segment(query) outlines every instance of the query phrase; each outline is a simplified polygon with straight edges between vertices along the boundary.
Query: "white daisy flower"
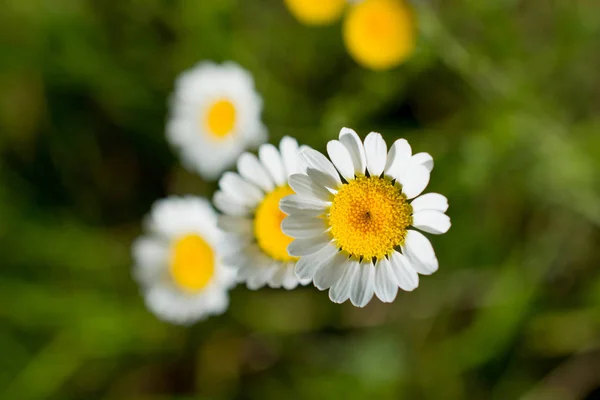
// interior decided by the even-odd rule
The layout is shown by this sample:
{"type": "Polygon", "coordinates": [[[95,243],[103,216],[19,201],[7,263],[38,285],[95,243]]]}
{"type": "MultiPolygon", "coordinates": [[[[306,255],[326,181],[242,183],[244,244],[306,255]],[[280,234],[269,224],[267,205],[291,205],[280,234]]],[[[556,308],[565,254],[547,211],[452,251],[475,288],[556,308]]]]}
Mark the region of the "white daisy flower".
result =
{"type": "Polygon", "coordinates": [[[288,247],[289,254],[300,258],[296,265],[296,274],[301,279],[311,279],[319,290],[329,289],[329,297],[333,302],[341,303],[349,299],[355,306],[364,307],[375,294],[382,302],[393,302],[399,288],[408,291],[415,289],[419,282],[418,274],[433,274],[438,268],[438,262],[430,241],[421,233],[411,227],[433,234],[441,234],[447,232],[451,224],[446,212],[448,205],[446,197],[435,193],[420,195],[428,184],[433,164],[433,158],[427,153],[412,154],[411,146],[403,139],[396,140],[388,152],[385,141],[379,133],[370,133],[362,144],[355,131],[345,128],[340,131],[339,139],[328,142],[327,149],[331,161],[321,153],[310,148],[302,149],[300,155],[307,166],[307,174],[293,174],[288,181],[296,193],[283,199],[280,204],[282,210],[289,215],[282,222],[282,231],[295,239],[288,247]]]}
{"type": "Polygon", "coordinates": [[[293,239],[281,232],[281,222],[286,215],[279,208],[280,199],[295,192],[287,184],[288,176],[305,171],[300,164],[297,140],[285,136],[281,141],[278,150],[273,144],[264,144],[260,146],[257,157],[250,153],[241,154],[237,164],[238,173],[226,172],[219,182],[220,190],[215,193],[213,201],[218,209],[224,213],[218,217],[218,226],[229,234],[229,248],[225,257],[227,261],[238,268],[238,282],[245,282],[250,289],[257,289],[266,285],[276,288],[294,289],[299,283],[308,284],[310,279],[299,281],[294,272],[297,258],[289,255],[286,249],[293,239]]]}
{"type": "Polygon", "coordinates": [[[191,197],[172,197],[157,201],[153,206],[147,221],[147,233],[136,240],[131,248],[134,261],[133,276],[141,285],[147,307],[159,318],[172,323],[187,325],[211,315],[224,313],[228,306],[228,291],[235,283],[235,271],[221,262],[219,246],[223,238],[216,224],[216,213],[206,199],[191,197]]]}
{"type": "Polygon", "coordinates": [[[183,165],[188,169],[196,171],[206,179],[216,179],[221,172],[233,165],[238,156],[249,147],[255,147],[267,140],[267,130],[261,121],[262,99],[255,90],[253,78],[250,74],[235,63],[229,62],[220,65],[209,62],[201,62],[191,69],[182,73],[177,80],[171,102],[170,118],[167,127],[167,138],[180,153],[183,165]]]}

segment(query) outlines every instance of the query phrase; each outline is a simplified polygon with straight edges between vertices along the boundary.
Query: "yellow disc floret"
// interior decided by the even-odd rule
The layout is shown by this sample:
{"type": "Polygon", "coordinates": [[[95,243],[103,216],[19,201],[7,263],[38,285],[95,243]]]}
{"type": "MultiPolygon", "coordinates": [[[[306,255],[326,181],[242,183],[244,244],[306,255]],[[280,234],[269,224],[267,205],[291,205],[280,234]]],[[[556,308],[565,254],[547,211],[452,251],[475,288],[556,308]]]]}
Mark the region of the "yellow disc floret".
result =
{"type": "Polygon", "coordinates": [[[378,70],[388,69],[397,66],[410,56],[414,48],[416,39],[414,18],[412,12],[403,0],[364,0],[351,8],[345,21],[343,29],[344,42],[351,56],[360,64],[367,68],[378,70]]]}
{"type": "Polygon", "coordinates": [[[285,0],[285,4],[293,15],[302,23],[310,25],[322,25],[331,23],[337,20],[341,15],[348,0],[285,0]]]}
{"type": "Polygon", "coordinates": [[[281,227],[282,220],[287,216],[279,209],[279,203],[282,198],[295,193],[287,184],[278,188],[267,194],[256,210],[254,221],[254,230],[258,245],[265,254],[274,259],[281,261],[293,261],[298,258],[288,255],[287,248],[293,239],[282,232],[281,227]]]}
{"type": "Polygon", "coordinates": [[[389,254],[394,248],[403,244],[408,226],[412,223],[412,208],[407,201],[406,196],[402,194],[399,185],[378,177],[359,176],[347,184],[343,185],[334,197],[330,210],[329,223],[331,227],[331,233],[338,247],[355,257],[368,259],[381,258],[389,254]]]}
{"type": "Polygon", "coordinates": [[[209,282],[214,274],[215,264],[214,253],[212,248],[203,238],[196,234],[190,234],[180,238],[172,243],[171,250],[170,271],[173,281],[183,290],[189,292],[196,292],[204,288],[209,282]]]}
{"type": "Polygon", "coordinates": [[[236,120],[236,111],[235,107],[231,101],[223,99],[215,102],[209,107],[204,118],[205,126],[210,135],[217,139],[222,139],[231,133],[232,133],[236,120]]]}

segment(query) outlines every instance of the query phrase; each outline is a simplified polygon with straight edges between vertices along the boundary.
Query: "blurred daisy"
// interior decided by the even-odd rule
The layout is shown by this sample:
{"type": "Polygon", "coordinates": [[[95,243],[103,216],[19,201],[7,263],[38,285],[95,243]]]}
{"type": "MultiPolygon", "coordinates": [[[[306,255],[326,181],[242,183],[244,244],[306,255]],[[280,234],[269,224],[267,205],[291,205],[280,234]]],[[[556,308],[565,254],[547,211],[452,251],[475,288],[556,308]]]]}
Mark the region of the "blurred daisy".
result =
{"type": "Polygon", "coordinates": [[[254,147],[267,140],[266,130],[261,121],[262,99],[255,90],[252,76],[236,64],[229,62],[219,65],[209,62],[202,62],[184,73],[177,79],[171,103],[170,117],[167,127],[167,138],[178,151],[186,168],[196,171],[206,179],[216,179],[221,172],[233,165],[238,156],[248,147],[254,147]]]}
{"type": "Polygon", "coordinates": [[[411,54],[415,46],[416,37],[414,16],[408,5],[402,0],[363,0],[351,6],[345,19],[343,29],[343,38],[348,52],[358,63],[367,68],[375,70],[390,69],[404,62],[411,54]]]}
{"type": "Polygon", "coordinates": [[[308,25],[323,25],[332,23],[339,19],[345,7],[348,0],[285,0],[285,4],[292,14],[301,22],[308,25]]]}
{"type": "MultiPolygon", "coordinates": [[[[280,143],[279,150],[271,144],[264,144],[259,148],[258,157],[250,153],[241,154],[237,164],[239,173],[226,172],[219,182],[220,190],[215,193],[214,202],[216,206],[224,214],[218,217],[218,226],[229,234],[229,249],[226,257],[227,261],[238,268],[238,282],[245,282],[250,289],[257,289],[267,284],[271,287],[293,289],[300,283],[294,273],[297,258],[289,255],[286,249],[293,239],[281,232],[281,222],[285,216],[279,207],[280,200],[293,192],[287,182],[289,175],[304,172],[300,165],[297,141],[285,136],[280,143]]],[[[310,283],[309,278],[301,283],[310,283]]]]}
{"type": "Polygon", "coordinates": [[[339,304],[349,299],[356,306],[365,306],[374,294],[384,302],[393,302],[399,287],[408,291],[415,289],[419,282],[418,274],[431,274],[438,269],[438,261],[430,242],[422,233],[410,227],[434,234],[444,234],[450,227],[450,220],[445,213],[448,207],[447,199],[440,194],[432,193],[419,196],[428,184],[433,164],[432,157],[426,153],[413,154],[410,146],[405,139],[396,140],[388,152],[386,143],[380,134],[372,132],[366,138],[363,144],[354,130],[343,128],[338,140],[329,141],[327,151],[331,160],[313,149],[303,149],[299,155],[308,167],[306,174],[295,174],[289,177],[289,183],[296,193],[281,200],[281,209],[289,215],[282,222],[282,231],[295,239],[288,247],[289,254],[300,258],[296,265],[296,274],[301,279],[311,279],[319,290],[329,289],[329,298],[339,304]]]}
{"type": "Polygon", "coordinates": [[[190,324],[211,315],[224,313],[228,305],[228,289],[235,284],[235,272],[222,263],[217,245],[222,239],[222,234],[216,226],[216,214],[206,199],[193,197],[172,197],[155,202],[148,218],[148,233],[136,240],[132,247],[134,263],[133,275],[142,287],[147,307],[160,319],[177,324],[190,324]]]}

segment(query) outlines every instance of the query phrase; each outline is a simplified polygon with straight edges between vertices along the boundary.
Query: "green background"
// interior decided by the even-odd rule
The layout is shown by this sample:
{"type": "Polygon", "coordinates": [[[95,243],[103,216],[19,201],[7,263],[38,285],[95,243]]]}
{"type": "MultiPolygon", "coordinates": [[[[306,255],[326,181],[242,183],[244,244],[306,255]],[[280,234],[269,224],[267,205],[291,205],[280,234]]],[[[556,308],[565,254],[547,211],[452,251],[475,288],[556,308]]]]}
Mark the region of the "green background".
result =
{"type": "Polygon", "coordinates": [[[278,0],[4,0],[0,6],[0,399],[304,399],[513,399],[591,399],[600,397],[600,114],[600,3],[594,0],[480,0],[416,1],[420,33],[417,51],[405,65],[388,72],[373,72],[357,67],[344,50],[340,22],[323,28],[300,25],[278,0]],[[164,137],[167,100],[177,75],[200,60],[234,60],[251,72],[264,99],[264,120],[274,144],[285,134],[321,150],[346,125],[363,134],[379,130],[389,142],[405,136],[416,152],[431,152],[436,162],[429,189],[448,196],[453,227],[447,235],[432,237],[441,269],[410,293],[401,292],[391,306],[374,300],[364,309],[330,303],[326,293],[309,286],[293,291],[265,289],[253,292],[240,286],[232,291],[229,312],[189,328],[165,325],[146,310],[130,273],[130,242],[140,233],[142,218],[156,199],[172,194],[212,195],[215,185],[183,170],[164,137]]]}

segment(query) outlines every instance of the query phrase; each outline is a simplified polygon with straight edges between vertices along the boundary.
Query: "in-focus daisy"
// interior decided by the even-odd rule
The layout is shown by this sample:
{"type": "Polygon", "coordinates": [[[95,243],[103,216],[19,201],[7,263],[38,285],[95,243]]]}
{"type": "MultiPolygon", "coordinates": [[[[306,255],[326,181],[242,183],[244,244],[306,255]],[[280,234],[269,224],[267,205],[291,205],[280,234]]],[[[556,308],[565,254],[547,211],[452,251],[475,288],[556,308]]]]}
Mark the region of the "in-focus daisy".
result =
{"type": "MultiPolygon", "coordinates": [[[[279,208],[280,199],[293,193],[287,182],[289,175],[304,172],[299,159],[297,141],[285,136],[281,141],[278,149],[270,143],[259,146],[258,157],[250,153],[241,154],[237,164],[238,173],[226,172],[219,182],[220,190],[215,193],[214,200],[216,207],[224,213],[218,217],[218,224],[221,229],[229,234],[226,260],[238,268],[238,282],[245,282],[250,289],[257,289],[266,285],[275,288],[283,287],[287,289],[294,289],[300,282],[294,273],[297,258],[289,255],[286,249],[293,239],[281,232],[281,222],[286,215],[279,208]]],[[[300,283],[310,283],[308,279],[300,283]]]]}
{"type": "Polygon", "coordinates": [[[404,0],[363,0],[351,6],[345,19],[343,29],[343,36],[346,47],[349,53],[358,63],[367,68],[375,70],[383,70],[395,67],[407,59],[415,48],[416,35],[414,15],[404,0]]]}
{"type": "Polygon", "coordinates": [[[217,246],[221,245],[222,235],[216,224],[216,214],[206,199],[193,197],[172,197],[156,201],[147,220],[147,233],[135,241],[132,247],[134,263],[133,275],[141,286],[147,307],[160,319],[177,324],[190,324],[207,316],[224,312],[228,305],[228,289],[235,284],[235,272],[221,261],[220,251],[217,246]]]}
{"type": "Polygon", "coordinates": [[[434,192],[419,196],[428,184],[433,164],[432,157],[426,153],[413,154],[410,146],[404,138],[394,142],[389,151],[381,135],[373,132],[368,135],[363,144],[354,130],[343,128],[338,139],[328,142],[327,149],[331,161],[318,151],[308,148],[301,151],[300,156],[307,166],[306,173],[290,175],[289,184],[296,193],[283,199],[280,204],[283,211],[289,215],[282,222],[282,231],[295,239],[288,248],[290,255],[302,258],[296,263],[296,274],[301,279],[311,279],[319,290],[329,289],[329,298],[339,304],[349,299],[355,306],[365,306],[374,294],[384,302],[393,302],[399,287],[408,291],[415,289],[419,281],[418,274],[431,274],[438,269],[438,262],[430,241],[416,229],[435,234],[445,233],[450,227],[450,220],[445,213],[448,207],[447,198],[434,192]]]}
{"type": "Polygon", "coordinates": [[[292,14],[301,22],[308,25],[323,25],[332,23],[339,19],[345,7],[348,0],[285,0],[285,4],[292,14]]]}
{"type": "Polygon", "coordinates": [[[171,102],[170,118],[167,127],[167,138],[180,153],[184,166],[199,173],[203,178],[216,179],[221,172],[233,165],[240,154],[249,147],[254,147],[267,140],[266,129],[261,121],[262,99],[255,90],[253,78],[250,74],[235,63],[227,62],[221,65],[210,62],[202,62],[184,73],[177,79],[171,102]]]}

